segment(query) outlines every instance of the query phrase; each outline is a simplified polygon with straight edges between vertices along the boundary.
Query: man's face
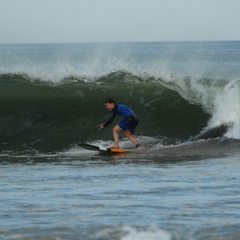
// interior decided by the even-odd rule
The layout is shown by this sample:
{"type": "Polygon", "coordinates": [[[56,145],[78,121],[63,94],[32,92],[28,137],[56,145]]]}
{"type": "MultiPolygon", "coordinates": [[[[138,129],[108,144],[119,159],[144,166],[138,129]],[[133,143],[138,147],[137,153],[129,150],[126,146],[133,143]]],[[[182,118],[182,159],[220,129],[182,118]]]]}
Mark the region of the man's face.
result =
{"type": "Polygon", "coordinates": [[[108,110],[111,111],[112,111],[115,106],[115,104],[113,103],[106,103],[105,105],[108,110]]]}

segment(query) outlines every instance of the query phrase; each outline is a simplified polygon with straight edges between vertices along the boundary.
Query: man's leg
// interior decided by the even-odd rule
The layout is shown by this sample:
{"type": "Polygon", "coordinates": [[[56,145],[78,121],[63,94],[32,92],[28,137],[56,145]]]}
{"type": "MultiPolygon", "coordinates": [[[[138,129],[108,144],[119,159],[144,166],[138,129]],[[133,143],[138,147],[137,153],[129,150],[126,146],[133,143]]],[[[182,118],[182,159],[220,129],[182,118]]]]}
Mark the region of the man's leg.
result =
{"type": "Polygon", "coordinates": [[[139,144],[138,142],[132,133],[128,130],[126,130],[125,134],[127,138],[131,140],[131,141],[135,146],[139,144]]]}
{"type": "Polygon", "coordinates": [[[113,129],[113,135],[115,143],[115,145],[110,148],[119,148],[119,136],[118,132],[121,130],[122,130],[117,124],[113,129]]]}

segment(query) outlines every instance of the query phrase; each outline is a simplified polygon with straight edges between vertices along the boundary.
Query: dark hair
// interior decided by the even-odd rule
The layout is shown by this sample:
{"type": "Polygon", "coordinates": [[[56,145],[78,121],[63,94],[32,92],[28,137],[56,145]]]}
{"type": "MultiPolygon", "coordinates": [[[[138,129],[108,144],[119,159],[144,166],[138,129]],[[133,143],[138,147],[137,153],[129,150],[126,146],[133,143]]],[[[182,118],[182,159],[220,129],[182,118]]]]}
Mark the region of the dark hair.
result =
{"type": "Polygon", "coordinates": [[[112,103],[116,104],[114,100],[112,99],[108,99],[105,103],[105,104],[109,103],[112,104],[112,103]]]}

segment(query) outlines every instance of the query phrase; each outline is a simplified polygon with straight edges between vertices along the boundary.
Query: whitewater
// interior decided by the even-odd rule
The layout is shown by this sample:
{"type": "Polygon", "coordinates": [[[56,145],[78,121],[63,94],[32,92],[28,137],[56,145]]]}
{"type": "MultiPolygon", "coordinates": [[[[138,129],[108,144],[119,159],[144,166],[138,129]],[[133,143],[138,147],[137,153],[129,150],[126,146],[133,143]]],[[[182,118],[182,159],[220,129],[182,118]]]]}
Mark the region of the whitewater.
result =
{"type": "MultiPolygon", "coordinates": [[[[0,168],[1,200],[0,235],[1,239],[151,239],[175,240],[236,239],[240,238],[240,200],[239,196],[240,176],[240,41],[221,41],[219,42],[163,42],[52,44],[0,45],[0,168]],[[104,107],[104,101],[109,98],[114,98],[116,102],[130,106],[141,119],[136,131],[136,137],[146,149],[121,155],[109,155],[82,149],[78,145],[79,141],[103,147],[107,147],[113,144],[112,129],[119,119],[103,131],[98,126],[107,120],[110,114],[104,107]]],[[[123,133],[120,137],[120,146],[126,148],[134,148],[123,133]]]]}

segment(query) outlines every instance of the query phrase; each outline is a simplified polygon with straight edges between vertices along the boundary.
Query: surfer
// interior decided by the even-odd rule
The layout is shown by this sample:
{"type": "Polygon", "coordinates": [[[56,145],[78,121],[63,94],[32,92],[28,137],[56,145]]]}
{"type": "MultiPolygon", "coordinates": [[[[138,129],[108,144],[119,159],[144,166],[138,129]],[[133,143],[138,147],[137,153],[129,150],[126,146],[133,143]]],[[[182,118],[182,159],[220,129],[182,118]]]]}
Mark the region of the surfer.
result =
{"type": "Polygon", "coordinates": [[[139,143],[133,135],[136,127],[138,125],[139,121],[138,117],[137,116],[133,111],[132,109],[125,105],[121,104],[116,104],[114,100],[112,99],[108,99],[105,103],[106,108],[110,111],[112,111],[112,114],[108,121],[105,124],[101,124],[100,127],[102,129],[106,127],[113,122],[113,121],[117,115],[124,117],[124,119],[117,124],[113,129],[113,135],[115,143],[111,148],[119,148],[119,131],[121,130],[125,131],[125,134],[127,138],[131,140],[131,142],[137,147],[135,148],[141,147],[139,143]]]}

